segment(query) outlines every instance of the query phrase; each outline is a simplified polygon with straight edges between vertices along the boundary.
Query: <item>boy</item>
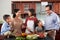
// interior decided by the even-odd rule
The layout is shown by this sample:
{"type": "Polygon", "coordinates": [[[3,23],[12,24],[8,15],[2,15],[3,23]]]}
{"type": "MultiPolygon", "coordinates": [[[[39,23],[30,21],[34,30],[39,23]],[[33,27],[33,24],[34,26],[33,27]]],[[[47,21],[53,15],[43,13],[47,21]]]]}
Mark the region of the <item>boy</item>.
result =
{"type": "Polygon", "coordinates": [[[11,31],[10,25],[9,25],[11,21],[11,19],[10,15],[4,15],[3,18],[5,22],[3,24],[1,28],[1,35],[5,35],[6,36],[11,34],[10,29],[11,31]]]}

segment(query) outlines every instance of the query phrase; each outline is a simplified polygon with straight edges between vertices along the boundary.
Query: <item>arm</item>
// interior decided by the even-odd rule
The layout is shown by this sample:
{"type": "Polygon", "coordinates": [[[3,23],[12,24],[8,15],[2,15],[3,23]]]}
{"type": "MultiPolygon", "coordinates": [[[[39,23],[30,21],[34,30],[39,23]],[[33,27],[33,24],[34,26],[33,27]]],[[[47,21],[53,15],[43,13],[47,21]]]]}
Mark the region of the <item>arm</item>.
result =
{"type": "Polygon", "coordinates": [[[35,16],[34,23],[34,32],[36,32],[36,27],[38,26],[37,23],[38,20],[35,16]]]}
{"type": "Polygon", "coordinates": [[[35,29],[35,33],[38,34],[37,30],[37,26],[35,29]]]}
{"type": "Polygon", "coordinates": [[[25,21],[25,26],[27,26],[28,17],[25,21]]]}
{"type": "Polygon", "coordinates": [[[5,27],[3,26],[7,26],[3,23],[3,24],[1,28],[1,35],[4,34],[5,27]]]}
{"type": "Polygon", "coordinates": [[[11,26],[11,30],[9,30],[13,32],[14,30],[14,21],[11,21],[10,28],[11,26]]]}
{"type": "Polygon", "coordinates": [[[37,22],[38,20],[35,16],[34,22],[35,20],[35,29],[37,26],[37,22]]]}
{"type": "Polygon", "coordinates": [[[32,32],[30,33],[35,33],[33,32],[27,27],[26,29],[28,29],[28,31],[32,32]]]}
{"type": "Polygon", "coordinates": [[[2,27],[1,28],[1,34],[3,34],[8,31],[10,30],[10,26],[6,23],[3,23],[2,27]],[[9,26],[9,27],[8,28],[8,26],[9,26]]]}
{"type": "Polygon", "coordinates": [[[59,30],[59,17],[57,15],[55,19],[54,17],[55,23],[56,30],[59,30]]]}
{"type": "Polygon", "coordinates": [[[29,32],[30,31],[31,33],[31,31],[27,26],[28,17],[25,22],[26,30],[27,28],[29,32]]]}

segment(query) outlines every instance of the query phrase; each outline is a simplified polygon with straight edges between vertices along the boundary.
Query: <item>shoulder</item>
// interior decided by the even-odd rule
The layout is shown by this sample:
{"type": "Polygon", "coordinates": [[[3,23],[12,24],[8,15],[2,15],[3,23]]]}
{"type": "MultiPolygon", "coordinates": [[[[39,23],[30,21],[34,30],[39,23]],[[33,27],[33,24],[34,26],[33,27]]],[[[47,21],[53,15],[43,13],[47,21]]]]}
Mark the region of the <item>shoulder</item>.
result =
{"type": "Polygon", "coordinates": [[[22,18],[20,16],[19,19],[20,20],[22,21],[22,18]]]}
{"type": "Polygon", "coordinates": [[[7,25],[9,23],[5,22],[4,21],[3,25],[7,25]]]}
{"type": "Polygon", "coordinates": [[[38,20],[35,16],[34,19],[35,22],[38,21],[38,20]]]}
{"type": "Polygon", "coordinates": [[[5,21],[2,25],[2,27],[4,27],[8,25],[7,21],[6,23],[5,21]]]}
{"type": "Polygon", "coordinates": [[[38,26],[35,28],[38,29],[38,26]]]}
{"type": "Polygon", "coordinates": [[[59,20],[59,17],[55,12],[53,17],[55,17],[53,18],[59,20]]]}
{"type": "Polygon", "coordinates": [[[16,19],[12,18],[11,22],[14,22],[15,20],[16,19]]]}
{"type": "Polygon", "coordinates": [[[29,17],[25,18],[27,19],[31,18],[29,17]]]}
{"type": "Polygon", "coordinates": [[[27,16],[26,21],[31,19],[29,18],[31,17],[28,17],[27,16]]]}
{"type": "Polygon", "coordinates": [[[34,19],[37,19],[35,16],[34,19]]]}
{"type": "Polygon", "coordinates": [[[55,17],[59,16],[56,14],[58,13],[53,12],[52,11],[52,15],[55,17]]]}

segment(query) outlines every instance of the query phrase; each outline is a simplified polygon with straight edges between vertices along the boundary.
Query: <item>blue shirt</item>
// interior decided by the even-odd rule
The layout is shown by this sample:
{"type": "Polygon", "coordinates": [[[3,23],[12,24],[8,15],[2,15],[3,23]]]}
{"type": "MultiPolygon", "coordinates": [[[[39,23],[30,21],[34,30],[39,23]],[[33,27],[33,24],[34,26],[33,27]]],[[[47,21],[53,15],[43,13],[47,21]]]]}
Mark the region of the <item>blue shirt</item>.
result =
{"type": "Polygon", "coordinates": [[[59,18],[57,14],[53,12],[51,12],[51,14],[46,16],[45,21],[45,22],[44,26],[45,30],[51,30],[52,29],[59,30],[59,26],[58,21],[59,23],[59,18]]]}
{"type": "Polygon", "coordinates": [[[1,28],[1,35],[3,35],[3,34],[11,29],[8,23],[6,22],[4,22],[1,28]]]}

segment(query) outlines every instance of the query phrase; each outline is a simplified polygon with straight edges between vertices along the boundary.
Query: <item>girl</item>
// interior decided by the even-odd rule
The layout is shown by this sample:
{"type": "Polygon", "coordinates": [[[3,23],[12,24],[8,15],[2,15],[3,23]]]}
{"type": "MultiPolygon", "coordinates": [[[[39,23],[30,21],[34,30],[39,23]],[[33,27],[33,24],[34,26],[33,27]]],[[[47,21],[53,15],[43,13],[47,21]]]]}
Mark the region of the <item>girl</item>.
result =
{"type": "Polygon", "coordinates": [[[28,13],[28,17],[25,22],[26,28],[26,33],[29,34],[34,33],[35,27],[36,27],[36,23],[38,19],[34,16],[35,10],[33,9],[29,9],[28,13]]]}
{"type": "Polygon", "coordinates": [[[38,26],[37,26],[35,30],[38,35],[39,35],[38,40],[45,40],[46,35],[44,29],[43,23],[39,20],[37,23],[38,26]]]}

